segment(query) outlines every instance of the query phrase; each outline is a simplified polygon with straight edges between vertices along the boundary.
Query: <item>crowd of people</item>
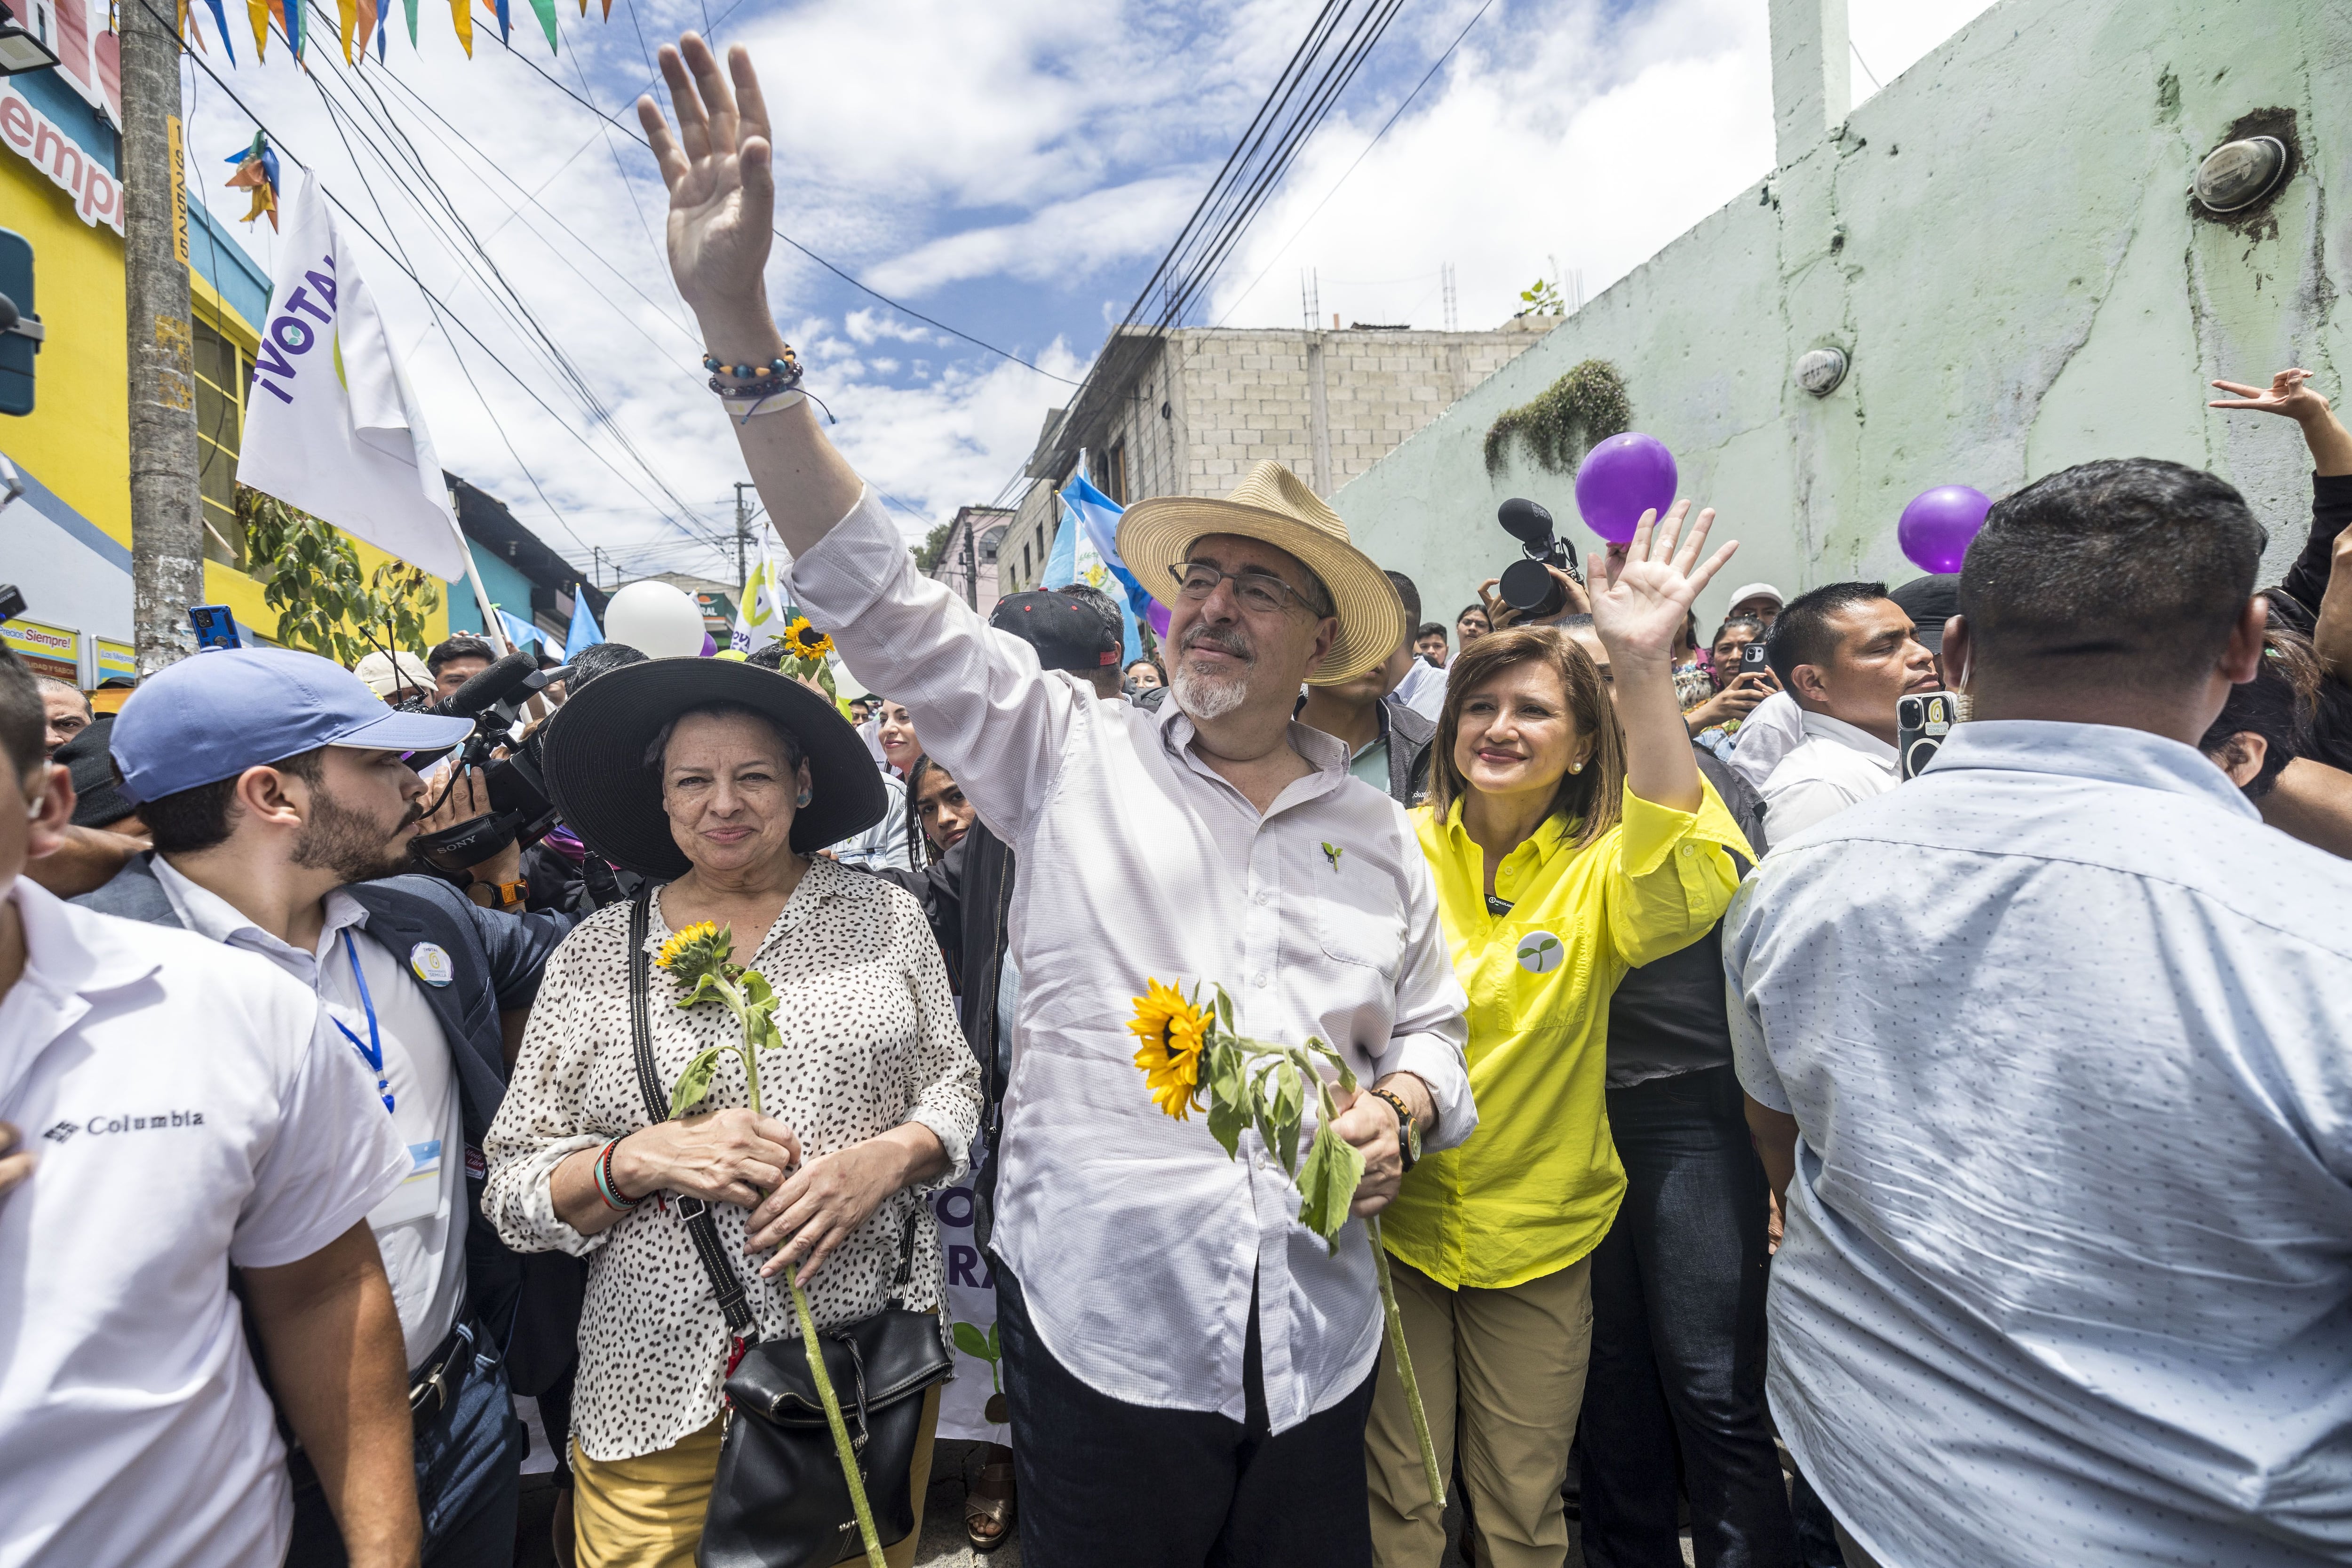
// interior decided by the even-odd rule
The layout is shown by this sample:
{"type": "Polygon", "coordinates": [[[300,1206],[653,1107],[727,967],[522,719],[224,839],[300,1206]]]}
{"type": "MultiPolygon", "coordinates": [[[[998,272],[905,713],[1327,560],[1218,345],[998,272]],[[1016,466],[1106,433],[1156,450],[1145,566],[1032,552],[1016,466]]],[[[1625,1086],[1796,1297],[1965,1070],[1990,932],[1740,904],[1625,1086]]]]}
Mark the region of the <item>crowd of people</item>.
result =
{"type": "Polygon", "coordinates": [[[1446,626],[1292,473],[1263,463],[1224,498],[1149,497],[1121,517],[1117,549],[1169,617],[1140,658],[1118,605],[1085,585],[1012,595],[981,616],[916,570],[895,524],[802,404],[762,289],[772,195],[757,79],[690,36],[661,58],[679,121],[640,108],[672,193],[671,259],[790,567],[785,590],[871,696],[838,702],[782,656],[657,659],[607,643],[570,663],[492,754],[536,768],[551,814],[530,835],[489,831],[482,721],[446,702],[502,652],[473,636],[340,667],[284,649],[206,651],[149,677],[115,715],[1,660],[0,938],[0,1564],[656,1565],[830,1563],[861,1554],[823,1424],[772,1380],[822,1338],[894,1568],[914,1561],[941,1415],[948,1267],[934,1198],[968,1188],[993,1288],[1003,1407],[963,1505],[966,1537],[1038,1564],[1435,1566],[1449,1548],[1495,1567],[1722,1565],[2284,1564],[2352,1562],[2352,438],[2301,370],[2222,390],[2215,417],[2279,416],[2299,426],[2316,469],[2308,541],[2282,583],[2257,592],[2265,529],[2223,480],[2152,458],[2084,463],[1999,500],[1957,574],[1732,590],[1708,640],[1694,612],[1737,549],[1683,501],[1528,615],[1486,591],[1446,626]],[[1328,1125],[1363,1168],[1336,1247],[1302,1225],[1286,1152],[1244,1126],[1233,1149],[1148,1094],[1137,1048],[1198,1068],[1201,1019],[1129,1002],[1164,983],[1223,1002],[1240,1035],[1326,1045],[1353,1075],[1328,1125]],[[1906,731],[1905,699],[1946,692],[1964,721],[1906,731]]]}

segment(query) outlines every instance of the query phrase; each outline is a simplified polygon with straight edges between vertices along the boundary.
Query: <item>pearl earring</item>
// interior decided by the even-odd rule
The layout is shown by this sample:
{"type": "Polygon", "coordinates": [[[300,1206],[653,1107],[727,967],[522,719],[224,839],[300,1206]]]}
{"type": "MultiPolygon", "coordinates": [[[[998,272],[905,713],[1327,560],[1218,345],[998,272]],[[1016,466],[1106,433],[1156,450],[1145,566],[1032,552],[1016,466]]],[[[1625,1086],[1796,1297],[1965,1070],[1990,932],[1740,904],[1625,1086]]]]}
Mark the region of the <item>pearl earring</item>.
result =
{"type": "Polygon", "coordinates": [[[1570,763],[1570,772],[1572,773],[1580,773],[1583,764],[1580,761],[1570,763]]]}
{"type": "Polygon", "coordinates": [[[803,790],[799,793],[797,799],[797,805],[803,808],[810,805],[813,798],[812,791],[803,790]]]}

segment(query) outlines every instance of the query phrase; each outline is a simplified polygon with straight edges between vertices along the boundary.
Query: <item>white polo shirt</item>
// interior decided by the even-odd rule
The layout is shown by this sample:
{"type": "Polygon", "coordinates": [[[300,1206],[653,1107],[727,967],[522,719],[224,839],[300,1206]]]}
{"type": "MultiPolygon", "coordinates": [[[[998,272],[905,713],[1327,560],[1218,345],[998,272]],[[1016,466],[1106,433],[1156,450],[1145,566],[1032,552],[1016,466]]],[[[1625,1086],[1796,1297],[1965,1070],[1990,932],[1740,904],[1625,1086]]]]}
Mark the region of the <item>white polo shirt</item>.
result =
{"type": "Polygon", "coordinates": [[[6,894],[26,924],[27,969],[0,1004],[0,1118],[19,1127],[40,1163],[0,1205],[0,1568],[85,1568],[104,1563],[240,1568],[280,1563],[289,1543],[292,1502],[272,1409],[247,1350],[227,1267],[274,1268],[306,1258],[340,1237],[402,1183],[411,1160],[310,994],[265,963],[189,933],[69,907],[21,878],[6,894]]]}
{"type": "Polygon", "coordinates": [[[409,1368],[418,1370],[456,1325],[466,1298],[462,1109],[446,1038],[421,985],[404,963],[366,932],[367,910],[341,889],[328,894],[318,946],[308,953],[260,929],[228,902],[185,877],[159,855],[150,861],[158,880],[187,929],[218,942],[257,953],[312,990],[327,1004],[330,1033],[373,1095],[377,1077],[357,1043],[381,1044],[386,1089],[394,1100],[388,1120],[411,1155],[411,1170],[399,1189],[369,1215],[400,1316],[409,1368]],[[367,983],[363,990],[352,973],[353,954],[367,983]],[[376,1029],[371,1035],[368,1012],[372,1004],[376,1029]]]}
{"type": "Polygon", "coordinates": [[[1853,724],[1810,710],[1802,713],[1803,742],[1786,753],[1761,787],[1767,809],[1766,825],[1775,848],[1851,805],[1893,789],[1900,780],[1897,748],[1853,724]]]}

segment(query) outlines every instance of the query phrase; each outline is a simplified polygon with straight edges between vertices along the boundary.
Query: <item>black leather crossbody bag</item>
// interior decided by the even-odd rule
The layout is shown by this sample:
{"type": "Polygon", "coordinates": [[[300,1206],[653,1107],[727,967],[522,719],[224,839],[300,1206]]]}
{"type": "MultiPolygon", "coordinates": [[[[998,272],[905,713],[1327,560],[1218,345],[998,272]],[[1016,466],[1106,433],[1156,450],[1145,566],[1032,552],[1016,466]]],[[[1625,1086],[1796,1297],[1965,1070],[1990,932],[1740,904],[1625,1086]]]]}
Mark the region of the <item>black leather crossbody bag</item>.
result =
{"type": "MultiPolygon", "coordinates": [[[[725,1387],[731,1409],[696,1560],[700,1568],[824,1568],[862,1555],[863,1548],[845,1479],[800,1336],[795,1332],[761,1343],[742,1281],[724,1249],[707,1203],[687,1194],[677,1203],[731,1334],[748,1346],[725,1387]]],[[[887,1547],[913,1532],[915,1517],[910,1472],[927,1389],[949,1378],[952,1369],[937,1313],[906,1310],[902,1299],[910,1279],[916,1214],[910,1211],[902,1235],[899,1265],[888,1306],[865,1318],[819,1330],[820,1348],[855,1448],[879,1541],[887,1547]]],[[[654,1122],[668,1120],[668,1100],[654,1058],[649,1008],[650,961],[646,950],[653,888],[648,884],[633,898],[630,924],[630,978],[633,1045],[640,1090],[654,1122]]]]}

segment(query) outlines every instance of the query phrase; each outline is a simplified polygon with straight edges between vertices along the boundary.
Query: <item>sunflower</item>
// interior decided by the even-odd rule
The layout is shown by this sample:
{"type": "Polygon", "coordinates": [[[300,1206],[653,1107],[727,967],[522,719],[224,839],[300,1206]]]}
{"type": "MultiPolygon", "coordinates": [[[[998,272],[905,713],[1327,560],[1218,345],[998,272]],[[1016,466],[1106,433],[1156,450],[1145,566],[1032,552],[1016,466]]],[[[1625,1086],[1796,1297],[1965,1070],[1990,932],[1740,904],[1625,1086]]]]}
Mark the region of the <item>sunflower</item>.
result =
{"type": "Polygon", "coordinates": [[[1204,1037],[1210,1023],[1210,1011],[1188,1002],[1177,989],[1148,977],[1146,995],[1134,998],[1136,1012],[1128,1027],[1143,1041],[1133,1059],[1145,1073],[1150,1094],[1166,1113],[1176,1120],[1188,1120],[1191,1110],[1199,1109],[1199,1081],[1204,1037]]]}
{"type": "Polygon", "coordinates": [[[831,654],[835,647],[829,636],[815,629],[805,617],[797,617],[788,626],[782,635],[782,639],[794,656],[807,659],[820,659],[831,654]]]}
{"type": "Polygon", "coordinates": [[[672,935],[663,945],[656,961],[658,966],[685,980],[696,980],[706,973],[718,973],[731,952],[731,929],[706,921],[690,925],[672,935]]]}

